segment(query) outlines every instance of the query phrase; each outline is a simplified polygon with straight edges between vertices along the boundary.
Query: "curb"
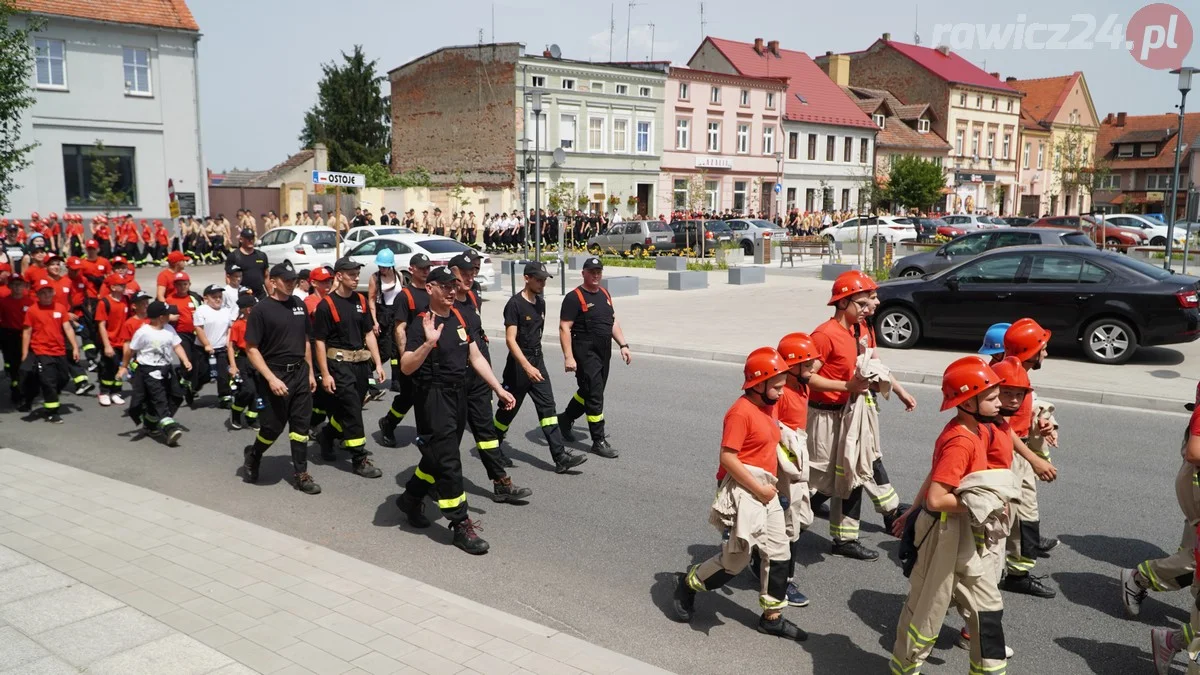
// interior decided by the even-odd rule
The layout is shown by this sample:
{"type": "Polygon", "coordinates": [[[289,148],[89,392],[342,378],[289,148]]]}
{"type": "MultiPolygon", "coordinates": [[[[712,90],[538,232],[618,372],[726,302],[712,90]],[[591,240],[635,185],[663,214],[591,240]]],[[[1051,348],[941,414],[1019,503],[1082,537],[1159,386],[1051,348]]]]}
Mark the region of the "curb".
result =
{"type": "MultiPolygon", "coordinates": [[[[1047,386],[1037,388],[1038,395],[1052,400],[1116,406],[1124,408],[1176,413],[1185,412],[1183,406],[1191,401],[1083,389],[1047,386]]],[[[630,342],[631,349],[637,353],[667,356],[694,360],[741,364],[745,354],[630,342]]],[[[940,387],[942,374],[901,370],[891,370],[900,381],[940,387]]],[[[485,332],[492,338],[504,339],[504,331],[489,329],[485,332]]],[[[543,344],[559,345],[556,339],[543,339],[543,344]]]]}

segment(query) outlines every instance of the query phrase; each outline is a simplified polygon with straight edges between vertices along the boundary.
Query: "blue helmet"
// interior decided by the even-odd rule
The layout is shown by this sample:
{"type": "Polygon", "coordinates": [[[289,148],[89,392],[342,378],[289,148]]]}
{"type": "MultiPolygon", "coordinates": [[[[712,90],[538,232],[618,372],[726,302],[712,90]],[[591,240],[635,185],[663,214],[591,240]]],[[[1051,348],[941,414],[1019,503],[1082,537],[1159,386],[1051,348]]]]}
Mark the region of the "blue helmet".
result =
{"type": "Polygon", "coordinates": [[[377,267],[394,267],[395,262],[394,253],[392,250],[385,249],[378,252],[376,256],[375,263],[377,267]]]}
{"type": "Polygon", "coordinates": [[[1004,337],[1011,324],[1009,323],[997,323],[988,328],[985,334],[982,347],[979,350],[978,354],[989,355],[1003,354],[1005,351],[1004,344],[1004,337]]]}

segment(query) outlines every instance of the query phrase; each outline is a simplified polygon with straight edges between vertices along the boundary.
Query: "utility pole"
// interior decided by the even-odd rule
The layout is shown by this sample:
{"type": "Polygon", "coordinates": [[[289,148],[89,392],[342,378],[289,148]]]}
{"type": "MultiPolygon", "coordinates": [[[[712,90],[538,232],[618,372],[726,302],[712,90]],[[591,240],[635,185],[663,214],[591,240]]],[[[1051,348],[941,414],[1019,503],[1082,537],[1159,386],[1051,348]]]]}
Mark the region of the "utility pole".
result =
{"type": "Polygon", "coordinates": [[[655,23],[649,23],[647,24],[651,29],[650,54],[649,60],[652,61],[654,60],[654,52],[655,30],[655,23]]]}

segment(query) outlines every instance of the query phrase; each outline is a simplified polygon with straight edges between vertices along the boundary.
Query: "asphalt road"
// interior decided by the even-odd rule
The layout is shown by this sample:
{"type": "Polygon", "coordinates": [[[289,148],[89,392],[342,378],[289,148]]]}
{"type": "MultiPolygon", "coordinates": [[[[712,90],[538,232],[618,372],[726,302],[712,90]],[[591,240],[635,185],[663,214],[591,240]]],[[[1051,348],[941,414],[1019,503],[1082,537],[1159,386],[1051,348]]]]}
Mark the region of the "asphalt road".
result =
{"type": "MultiPolygon", "coordinates": [[[[7,407],[0,407],[0,444],[145,487],[318,543],[680,673],[779,671],[827,673],[884,672],[908,582],[889,558],[868,564],[830,557],[824,519],[803,535],[801,587],[813,600],[809,607],[786,612],[812,635],[806,644],[789,644],[754,632],[758,611],[751,578],[744,574],[723,590],[699,597],[697,619],[688,627],[667,619],[674,572],[717,551],[718,535],[707,523],[722,414],[737,394],[741,369],[731,365],[636,355],[632,368],[614,363],[605,417],[620,459],[591,458],[576,475],[554,475],[530,403],[513,423],[514,480],[535,490],[528,506],[496,505],[484,496],[491,488],[478,459],[464,458],[471,508],[493,548],[487,556],[473,558],[453,548],[443,522],[424,532],[407,529],[392,501],[418,458],[414,446],[388,450],[368,441],[385,476],[372,482],[352,475],[347,459],[326,467],[318,457],[309,469],[325,491],[319,496],[302,495],[283,480],[291,469],[283,446],[266,457],[260,486],[245,485],[235,473],[254,432],[226,430],[224,412],[206,407],[177,415],[189,431],[178,449],[134,437],[132,424],[118,412],[66,394],[70,412],[63,427],[23,421],[7,407]]],[[[1018,673],[1151,673],[1148,628],[1187,620],[1188,593],[1156,594],[1146,601],[1140,620],[1125,620],[1119,600],[1118,568],[1175,549],[1182,523],[1172,488],[1186,416],[1064,403],[1059,408],[1063,448],[1056,453],[1061,479],[1042,489],[1043,532],[1061,537],[1062,545],[1037,567],[1061,592],[1053,601],[1006,595],[1005,627],[1018,673]]],[[[894,403],[883,404],[885,457],[893,481],[908,500],[927,470],[932,443],[944,420],[933,387],[912,387],[921,406],[907,415],[894,403]]],[[[925,673],[965,672],[968,654],[952,646],[960,619],[950,615],[925,673]]],[[[864,524],[863,541],[894,559],[897,543],[880,531],[878,515],[869,514],[864,524]]],[[[547,351],[561,407],[574,385],[561,372],[561,354],[547,351]]],[[[386,400],[365,410],[369,430],[386,408],[386,400]]],[[[404,443],[415,435],[407,421],[397,434],[404,443]]],[[[210,386],[197,404],[212,404],[214,393],[210,386]]],[[[497,344],[497,368],[505,350],[497,344]]]]}

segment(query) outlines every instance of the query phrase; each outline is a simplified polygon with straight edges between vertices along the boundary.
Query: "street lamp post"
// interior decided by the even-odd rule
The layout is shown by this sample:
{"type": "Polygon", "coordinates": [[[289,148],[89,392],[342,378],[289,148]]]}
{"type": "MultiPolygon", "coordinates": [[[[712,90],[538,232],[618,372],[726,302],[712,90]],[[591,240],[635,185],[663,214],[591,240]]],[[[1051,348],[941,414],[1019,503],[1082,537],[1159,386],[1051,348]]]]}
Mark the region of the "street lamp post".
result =
{"type": "MultiPolygon", "coordinates": [[[[535,260],[540,260],[541,235],[540,226],[536,224],[541,222],[537,215],[539,209],[535,203],[533,211],[534,216],[531,220],[528,215],[530,210],[526,208],[526,217],[528,225],[533,228],[533,236],[535,247],[535,260]]],[[[537,167],[535,158],[532,156],[525,157],[525,166],[524,170],[526,176],[536,172],[537,167]]]]}
{"type": "Polygon", "coordinates": [[[540,134],[540,117],[542,110],[542,91],[536,91],[532,94],[531,109],[534,115],[535,127],[534,154],[535,189],[535,201],[534,205],[536,226],[535,243],[535,260],[541,261],[541,220],[540,197],[540,155],[541,151],[540,134]]]}
{"type": "MultiPolygon", "coordinates": [[[[522,205],[522,218],[527,220],[528,208],[528,193],[527,179],[532,159],[528,154],[528,145],[531,140],[527,137],[523,136],[519,141],[522,145],[522,154],[523,160],[521,164],[518,168],[519,186],[519,193],[522,205]]],[[[527,258],[528,246],[528,240],[526,236],[525,241],[525,253],[527,258]]]]}
{"type": "Polygon", "coordinates": [[[783,151],[779,151],[773,154],[777,162],[776,200],[775,217],[781,217],[780,203],[782,198],[783,189],[782,186],[782,171],[784,156],[783,151]]]}
{"type": "Polygon", "coordinates": [[[1184,129],[1186,95],[1190,91],[1192,74],[1198,69],[1185,66],[1170,72],[1178,75],[1178,88],[1181,94],[1181,102],[1179,106],[1179,117],[1174,160],[1173,179],[1171,185],[1171,194],[1164,268],[1170,270],[1172,265],[1173,239],[1177,208],[1181,153],[1184,129]]]}

